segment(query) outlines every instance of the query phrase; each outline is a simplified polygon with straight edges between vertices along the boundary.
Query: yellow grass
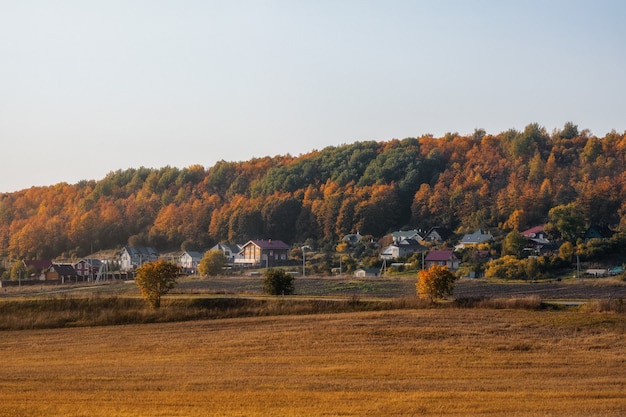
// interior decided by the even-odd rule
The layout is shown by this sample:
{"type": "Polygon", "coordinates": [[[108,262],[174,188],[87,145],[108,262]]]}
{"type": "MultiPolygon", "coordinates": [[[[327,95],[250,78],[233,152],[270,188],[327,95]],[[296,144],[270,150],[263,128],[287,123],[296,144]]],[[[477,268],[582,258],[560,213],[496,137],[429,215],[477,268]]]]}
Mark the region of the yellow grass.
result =
{"type": "Polygon", "coordinates": [[[431,309],[301,316],[283,316],[160,324],[0,332],[0,416],[436,416],[626,416],[626,316],[607,313],[464,309],[431,309]]]}

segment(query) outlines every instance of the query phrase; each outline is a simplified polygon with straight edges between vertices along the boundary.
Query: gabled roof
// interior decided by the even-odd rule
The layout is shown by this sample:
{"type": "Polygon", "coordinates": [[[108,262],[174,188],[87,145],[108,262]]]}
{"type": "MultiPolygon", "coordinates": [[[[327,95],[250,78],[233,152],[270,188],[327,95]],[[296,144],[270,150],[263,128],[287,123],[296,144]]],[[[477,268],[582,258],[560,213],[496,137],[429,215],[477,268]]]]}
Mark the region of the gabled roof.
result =
{"type": "Polygon", "coordinates": [[[35,268],[38,271],[42,271],[48,268],[52,265],[52,261],[50,260],[24,260],[24,263],[27,268],[31,266],[35,268]]]}
{"type": "Polygon", "coordinates": [[[195,251],[185,251],[180,255],[182,256],[186,254],[187,254],[192,258],[196,258],[200,259],[203,258],[204,255],[202,253],[195,251]]]}
{"type": "Polygon", "coordinates": [[[412,239],[418,236],[421,240],[424,237],[425,233],[414,229],[414,230],[392,232],[392,237],[394,241],[400,241],[404,239],[412,239]]]}
{"type": "Polygon", "coordinates": [[[454,254],[453,250],[431,250],[427,255],[425,259],[425,261],[447,261],[455,259],[457,259],[455,255],[454,254]]]}
{"type": "Polygon", "coordinates": [[[236,254],[237,253],[241,250],[241,246],[236,244],[219,243],[217,244],[210,249],[213,250],[222,250],[220,251],[228,250],[232,253],[236,254]]]}
{"type": "Polygon", "coordinates": [[[445,227],[435,226],[430,229],[426,235],[426,238],[430,238],[435,234],[439,235],[440,238],[445,241],[446,240],[451,236],[452,236],[453,232],[449,229],[445,227]]]}
{"type": "Polygon", "coordinates": [[[279,240],[251,240],[243,246],[248,246],[249,244],[253,244],[257,246],[263,250],[289,250],[290,246],[279,240]]]}
{"type": "Polygon", "coordinates": [[[78,263],[84,262],[87,264],[88,264],[93,267],[99,267],[102,265],[102,261],[98,259],[90,258],[84,258],[73,264],[75,265],[80,264],[78,263]]]}
{"type": "Polygon", "coordinates": [[[539,226],[535,226],[522,232],[521,231],[521,235],[527,238],[532,238],[536,237],[540,234],[544,233],[546,228],[542,225],[539,226]]]}
{"type": "Polygon", "coordinates": [[[131,257],[142,256],[150,256],[159,257],[159,253],[156,249],[152,247],[134,246],[126,246],[121,250],[127,252],[131,257]]]}
{"type": "Polygon", "coordinates": [[[487,242],[493,239],[493,236],[489,233],[485,233],[482,229],[478,229],[475,233],[467,234],[462,238],[461,243],[466,244],[478,244],[487,242]]]}
{"type": "Polygon", "coordinates": [[[583,237],[586,239],[598,238],[603,239],[607,239],[612,237],[616,233],[607,226],[597,225],[591,225],[584,233],[583,237]]]}
{"type": "Polygon", "coordinates": [[[360,242],[360,241],[363,236],[357,231],[357,233],[355,234],[349,234],[345,235],[342,239],[342,241],[352,243],[350,244],[355,244],[360,242]]]}
{"type": "Polygon", "coordinates": [[[418,240],[412,239],[406,239],[406,238],[396,243],[394,243],[395,246],[405,248],[411,248],[419,250],[421,249],[425,249],[426,248],[417,241],[418,240]]]}
{"type": "Polygon", "coordinates": [[[73,276],[77,275],[77,274],[73,266],[68,264],[52,264],[49,268],[49,270],[53,270],[57,272],[59,275],[66,276],[73,276]]]}

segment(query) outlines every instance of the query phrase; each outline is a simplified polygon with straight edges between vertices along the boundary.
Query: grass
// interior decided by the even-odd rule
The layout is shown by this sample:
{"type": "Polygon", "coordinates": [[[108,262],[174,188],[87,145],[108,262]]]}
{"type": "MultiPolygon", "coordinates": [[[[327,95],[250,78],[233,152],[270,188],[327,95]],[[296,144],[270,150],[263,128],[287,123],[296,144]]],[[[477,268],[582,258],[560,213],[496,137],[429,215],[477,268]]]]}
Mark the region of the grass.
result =
{"type": "Polygon", "coordinates": [[[0,332],[0,387],[2,416],[303,416],[556,416],[626,416],[626,361],[623,348],[626,335],[626,316],[614,312],[492,309],[440,308],[215,319],[176,323],[13,331],[0,332]]]}
{"type": "Polygon", "coordinates": [[[429,305],[415,297],[379,301],[375,300],[363,300],[357,295],[340,299],[284,297],[270,297],[260,296],[252,298],[229,296],[203,295],[179,295],[163,299],[161,308],[157,310],[150,308],[145,301],[137,297],[105,296],[100,295],[90,296],[64,295],[50,298],[4,300],[0,302],[0,331],[72,327],[81,327],[190,321],[194,320],[283,315],[300,315],[324,313],[329,314],[344,312],[384,310],[402,308],[424,307],[429,305]]]}

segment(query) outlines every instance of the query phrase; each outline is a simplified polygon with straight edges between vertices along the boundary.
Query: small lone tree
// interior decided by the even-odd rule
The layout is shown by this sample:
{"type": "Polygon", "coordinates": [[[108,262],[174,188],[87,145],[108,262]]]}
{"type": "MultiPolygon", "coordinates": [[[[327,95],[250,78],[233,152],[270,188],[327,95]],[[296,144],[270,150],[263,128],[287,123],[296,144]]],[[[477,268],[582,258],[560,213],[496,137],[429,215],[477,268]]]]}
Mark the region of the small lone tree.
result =
{"type": "Polygon", "coordinates": [[[294,277],[281,269],[270,269],[265,272],[264,291],[269,294],[276,295],[286,295],[294,293],[294,277]]]}
{"type": "Polygon", "coordinates": [[[167,261],[159,260],[158,261],[146,263],[137,268],[135,281],[137,286],[141,291],[142,296],[153,308],[158,309],[160,306],[160,301],[162,296],[170,291],[176,284],[176,280],[181,271],[179,266],[167,261]]]}
{"type": "Polygon", "coordinates": [[[198,270],[202,276],[212,276],[219,275],[223,274],[224,270],[223,268],[227,265],[227,259],[223,252],[219,250],[208,250],[205,254],[198,266],[198,270]]]}
{"type": "Polygon", "coordinates": [[[454,285],[457,277],[444,266],[435,265],[426,270],[421,270],[418,275],[418,281],[416,285],[417,291],[417,295],[421,298],[428,298],[431,302],[437,299],[448,295],[452,295],[454,289],[454,285]]]}

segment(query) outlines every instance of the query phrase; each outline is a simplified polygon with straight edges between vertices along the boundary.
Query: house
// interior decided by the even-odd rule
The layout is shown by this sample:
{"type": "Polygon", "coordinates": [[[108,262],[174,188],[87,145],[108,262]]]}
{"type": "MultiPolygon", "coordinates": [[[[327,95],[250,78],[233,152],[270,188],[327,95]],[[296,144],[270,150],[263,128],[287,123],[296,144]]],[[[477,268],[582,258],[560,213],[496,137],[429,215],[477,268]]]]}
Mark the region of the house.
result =
{"type": "Polygon", "coordinates": [[[218,243],[209,250],[220,250],[224,255],[227,259],[228,264],[232,266],[235,262],[235,259],[237,259],[242,248],[240,245],[233,244],[218,243]]]}
{"type": "Polygon", "coordinates": [[[120,269],[123,271],[130,271],[135,269],[145,263],[155,261],[159,259],[159,253],[155,249],[151,247],[130,246],[126,246],[121,250],[120,257],[120,269]]]}
{"type": "Polygon", "coordinates": [[[616,233],[614,231],[610,230],[608,226],[596,225],[591,225],[583,234],[583,239],[585,243],[592,239],[600,239],[604,240],[609,239],[616,233]]]}
{"type": "Polygon", "coordinates": [[[547,242],[547,236],[545,232],[545,227],[542,225],[538,226],[536,226],[521,232],[522,233],[520,234],[528,239],[545,239],[547,242]]]}
{"type": "Polygon", "coordinates": [[[455,247],[456,250],[463,249],[468,247],[472,247],[487,243],[493,241],[493,237],[490,233],[486,233],[479,229],[476,232],[469,234],[464,235],[460,242],[455,247]]]}
{"type": "Polygon", "coordinates": [[[195,273],[197,269],[198,265],[202,259],[204,255],[202,253],[195,251],[184,251],[179,257],[178,263],[185,273],[195,273]]]}
{"type": "Polygon", "coordinates": [[[342,242],[346,242],[350,245],[354,245],[358,244],[363,236],[357,231],[357,233],[355,234],[349,234],[345,235],[342,239],[342,242]]]}
{"type": "Polygon", "coordinates": [[[443,227],[432,227],[427,233],[423,240],[438,244],[447,241],[454,234],[450,229],[443,227]]]}
{"type": "Polygon", "coordinates": [[[380,275],[380,271],[377,269],[370,268],[364,269],[366,268],[362,268],[354,271],[354,276],[357,277],[377,277],[380,275]]]}
{"type": "Polygon", "coordinates": [[[102,270],[103,264],[100,260],[96,259],[88,258],[84,258],[79,261],[73,265],[75,271],[77,275],[85,280],[86,277],[89,281],[93,279],[97,280],[102,270]]]}
{"type": "Polygon", "coordinates": [[[53,263],[44,273],[44,281],[54,281],[58,282],[62,284],[72,281],[77,281],[78,276],[76,272],[71,264],[59,264],[53,263]]]}
{"type": "Polygon", "coordinates": [[[414,240],[418,242],[423,240],[425,233],[414,229],[414,230],[392,232],[392,237],[393,243],[398,243],[406,239],[410,239],[414,240]]]}
{"type": "Polygon", "coordinates": [[[521,235],[528,239],[524,249],[529,255],[534,256],[544,255],[550,252],[558,251],[558,244],[549,241],[545,232],[544,226],[536,226],[521,232],[521,235]]]}
{"type": "Polygon", "coordinates": [[[423,252],[427,249],[416,240],[412,239],[404,239],[387,247],[382,251],[381,255],[381,259],[386,260],[391,260],[395,259],[418,252],[423,252]]]}
{"type": "Polygon", "coordinates": [[[35,276],[43,279],[43,275],[46,270],[52,265],[52,260],[24,260],[23,262],[28,271],[30,269],[35,271],[35,276]]]}
{"type": "Polygon", "coordinates": [[[259,267],[270,267],[287,263],[289,252],[291,248],[286,244],[279,240],[273,240],[251,240],[242,246],[240,253],[239,251],[240,258],[235,259],[235,263],[242,266],[259,267]]]}
{"type": "Polygon", "coordinates": [[[453,250],[431,250],[427,255],[425,259],[425,267],[429,268],[435,265],[445,266],[449,269],[454,270],[458,269],[460,265],[460,261],[455,255],[453,250]]]}

